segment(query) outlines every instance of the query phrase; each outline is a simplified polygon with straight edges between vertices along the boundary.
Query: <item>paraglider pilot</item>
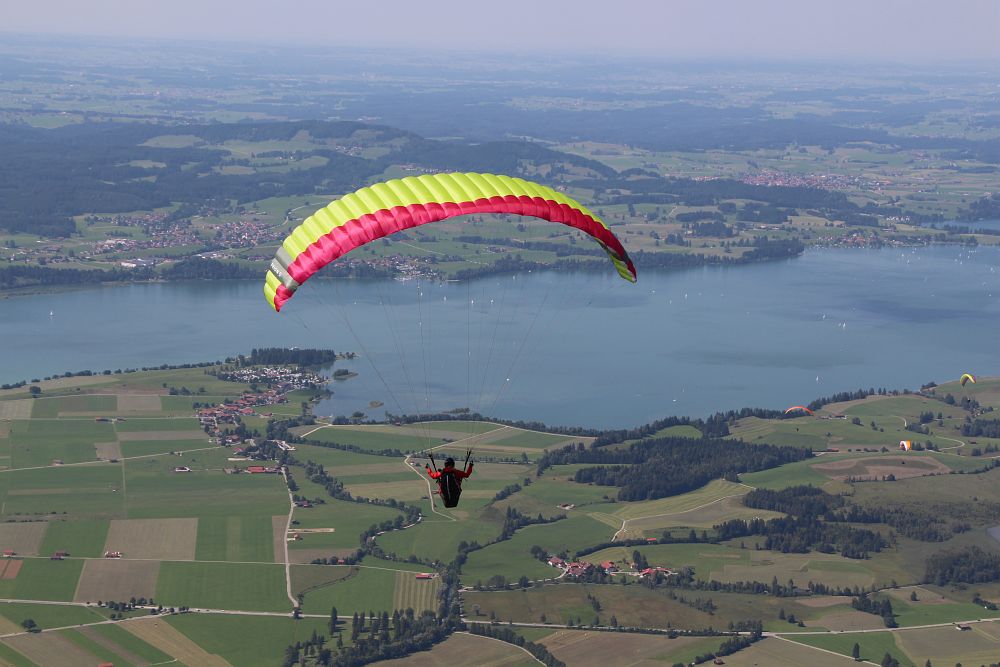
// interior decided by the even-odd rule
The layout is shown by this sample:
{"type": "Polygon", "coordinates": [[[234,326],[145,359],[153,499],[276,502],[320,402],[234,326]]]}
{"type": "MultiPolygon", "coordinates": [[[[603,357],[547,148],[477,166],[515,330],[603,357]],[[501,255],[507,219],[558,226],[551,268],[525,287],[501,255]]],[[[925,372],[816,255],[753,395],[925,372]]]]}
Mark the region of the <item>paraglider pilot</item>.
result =
{"type": "Polygon", "coordinates": [[[468,449],[465,461],[465,471],[455,468],[455,460],[450,457],[446,459],[444,467],[438,470],[435,464],[433,455],[429,453],[430,464],[426,466],[427,473],[433,479],[437,480],[440,495],[446,508],[452,508],[457,507],[462,490],[462,479],[468,478],[472,473],[474,464],[470,461],[472,452],[468,449]]]}

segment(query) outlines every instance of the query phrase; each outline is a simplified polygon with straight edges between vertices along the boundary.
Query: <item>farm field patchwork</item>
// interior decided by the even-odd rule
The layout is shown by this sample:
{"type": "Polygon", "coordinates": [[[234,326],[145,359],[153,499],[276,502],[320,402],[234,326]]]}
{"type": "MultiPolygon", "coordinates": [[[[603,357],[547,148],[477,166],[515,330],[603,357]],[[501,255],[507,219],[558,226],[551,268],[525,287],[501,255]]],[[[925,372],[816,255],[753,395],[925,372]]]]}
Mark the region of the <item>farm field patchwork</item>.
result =
{"type": "Polygon", "coordinates": [[[80,629],[80,632],[97,642],[122,655],[131,662],[138,665],[143,663],[156,664],[171,662],[172,658],[168,654],[145,642],[126,630],[120,624],[99,624],[80,629]]]}
{"type": "Polygon", "coordinates": [[[169,655],[175,656],[186,665],[191,666],[195,665],[207,667],[235,667],[220,656],[207,651],[179,631],[165,618],[158,618],[154,617],[131,621],[122,624],[122,628],[129,632],[142,641],[169,655]]]}

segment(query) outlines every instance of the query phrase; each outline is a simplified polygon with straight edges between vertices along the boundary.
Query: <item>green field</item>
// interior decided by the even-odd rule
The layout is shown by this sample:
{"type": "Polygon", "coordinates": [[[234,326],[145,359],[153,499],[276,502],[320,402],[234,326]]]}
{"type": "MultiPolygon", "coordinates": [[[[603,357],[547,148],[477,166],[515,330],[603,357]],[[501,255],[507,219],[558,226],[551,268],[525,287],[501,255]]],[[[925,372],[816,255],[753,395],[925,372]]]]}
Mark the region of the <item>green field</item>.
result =
{"type": "Polygon", "coordinates": [[[198,420],[192,417],[175,418],[130,418],[126,421],[119,421],[114,426],[116,433],[142,433],[155,432],[188,431],[201,432],[202,430],[198,420]]]}
{"type": "MultiPolygon", "coordinates": [[[[392,508],[363,503],[335,500],[327,496],[324,503],[310,508],[297,508],[294,514],[294,520],[298,522],[291,529],[333,529],[333,532],[311,533],[301,533],[301,541],[291,542],[288,548],[297,550],[318,548],[343,549],[355,549],[361,547],[360,534],[372,525],[388,520],[393,520],[401,514],[392,508]]],[[[307,497],[322,497],[323,491],[316,485],[309,482],[301,482],[299,492],[307,497]]]]}
{"type": "MultiPolygon", "coordinates": [[[[327,614],[334,605],[340,615],[351,614],[355,611],[362,612],[386,610],[392,610],[396,584],[396,573],[391,571],[368,569],[359,569],[356,575],[340,580],[330,585],[317,588],[305,594],[302,610],[307,613],[327,614]]],[[[322,568],[328,566],[297,566],[305,568],[322,568]]]]}
{"type": "MultiPolygon", "coordinates": [[[[167,622],[209,652],[220,655],[234,665],[242,667],[271,667],[281,663],[287,646],[308,639],[314,631],[322,635],[329,636],[328,621],[321,619],[307,619],[274,618],[202,614],[187,614],[167,617],[167,622]]],[[[349,628],[343,639],[349,644],[349,628]]]]}
{"type": "Polygon", "coordinates": [[[860,645],[862,659],[877,664],[881,662],[884,655],[888,653],[898,660],[903,667],[917,667],[897,643],[895,639],[895,633],[887,632],[874,632],[872,633],[848,633],[836,635],[815,635],[787,637],[797,642],[835,652],[850,657],[855,642],[860,645]]]}
{"type": "Polygon", "coordinates": [[[74,606],[3,602],[0,606],[0,616],[19,625],[24,620],[29,618],[34,620],[42,628],[54,628],[95,623],[106,620],[104,616],[86,607],[74,606]]]}
{"type": "Polygon", "coordinates": [[[198,521],[198,531],[196,553],[197,560],[210,561],[260,562],[272,562],[274,558],[274,545],[271,516],[260,516],[244,515],[224,517],[201,517],[198,521]]]}
{"type": "Polygon", "coordinates": [[[198,470],[212,452],[173,457],[143,459],[127,462],[126,466],[128,518],[206,517],[251,516],[287,514],[288,505],[287,492],[280,475],[227,475],[214,462],[209,470],[198,470]],[[196,472],[180,474],[171,472],[176,465],[189,465],[196,472]]]}
{"type": "Polygon", "coordinates": [[[13,422],[9,438],[11,447],[11,460],[10,464],[12,468],[25,468],[51,465],[55,462],[72,463],[96,460],[95,442],[112,442],[117,439],[111,424],[94,422],[93,419],[79,418],[77,419],[43,420],[32,420],[28,422],[13,422]]]}
{"type": "Polygon", "coordinates": [[[114,624],[102,624],[93,627],[93,632],[120,646],[136,656],[152,664],[168,663],[174,661],[170,656],[118,626],[114,624]]]}
{"type": "Polygon", "coordinates": [[[212,447],[207,437],[184,439],[131,440],[121,441],[119,444],[123,457],[127,458],[144,457],[159,455],[168,455],[172,452],[186,452],[192,450],[202,450],[212,447]]]}
{"type": "Polygon", "coordinates": [[[402,558],[415,555],[424,559],[448,562],[455,556],[460,541],[485,543],[494,539],[500,534],[500,525],[494,521],[445,521],[435,516],[431,518],[425,518],[418,526],[400,531],[394,531],[379,537],[379,544],[387,553],[393,553],[402,558]]]}
{"type": "Polygon", "coordinates": [[[185,606],[216,609],[231,609],[251,611],[287,611],[291,605],[286,595],[283,566],[277,565],[239,563],[162,562],[156,589],[156,599],[158,603],[173,606],[185,606]]]}
{"type": "Polygon", "coordinates": [[[548,554],[571,553],[590,544],[607,540],[612,532],[606,525],[587,516],[575,516],[554,523],[529,526],[518,531],[512,538],[492,545],[470,554],[463,568],[463,580],[471,584],[480,579],[484,582],[492,576],[498,574],[515,581],[523,575],[531,579],[539,579],[555,576],[551,567],[531,557],[530,550],[533,545],[541,546],[548,554]]]}
{"type": "Polygon", "coordinates": [[[660,591],[652,591],[640,585],[616,586],[600,586],[581,584],[556,584],[527,590],[492,592],[469,592],[465,594],[465,608],[471,619],[488,620],[492,611],[500,621],[540,622],[543,614],[547,622],[564,624],[570,621],[590,625],[596,616],[604,625],[610,623],[611,615],[615,616],[619,624],[648,627],[704,628],[718,622],[710,615],[670,598],[660,591]],[[598,599],[602,610],[597,612],[588,594],[598,599]],[[474,617],[476,604],[480,609],[480,617],[474,617]]]}
{"type": "Polygon", "coordinates": [[[120,465],[108,464],[96,464],[92,466],[69,466],[19,471],[15,473],[0,474],[0,483],[6,487],[3,511],[5,516],[20,515],[56,515],[71,520],[93,518],[121,518],[124,513],[124,496],[121,492],[122,482],[122,473],[120,465]]]}
{"type": "Polygon", "coordinates": [[[32,419],[53,418],[59,417],[61,413],[98,413],[102,416],[111,416],[117,413],[117,397],[112,395],[97,395],[86,394],[82,395],[49,398],[40,398],[33,403],[32,419]]]}
{"type": "Polygon", "coordinates": [[[336,443],[346,445],[352,445],[366,451],[379,451],[393,449],[404,452],[424,450],[428,447],[442,444],[442,438],[428,438],[417,435],[398,435],[393,433],[379,432],[356,427],[340,426],[332,426],[313,431],[315,427],[299,427],[293,431],[299,433],[311,431],[306,440],[336,443]]]}
{"type": "Polygon", "coordinates": [[[65,551],[73,557],[99,557],[103,555],[104,546],[109,526],[108,521],[84,520],[75,521],[53,521],[49,524],[39,551],[41,555],[52,554],[58,551],[65,551]]]}
{"type": "Polygon", "coordinates": [[[0,598],[31,600],[72,601],[83,566],[84,560],[74,560],[54,561],[46,559],[25,559],[16,579],[9,580],[0,580],[0,598]]]}

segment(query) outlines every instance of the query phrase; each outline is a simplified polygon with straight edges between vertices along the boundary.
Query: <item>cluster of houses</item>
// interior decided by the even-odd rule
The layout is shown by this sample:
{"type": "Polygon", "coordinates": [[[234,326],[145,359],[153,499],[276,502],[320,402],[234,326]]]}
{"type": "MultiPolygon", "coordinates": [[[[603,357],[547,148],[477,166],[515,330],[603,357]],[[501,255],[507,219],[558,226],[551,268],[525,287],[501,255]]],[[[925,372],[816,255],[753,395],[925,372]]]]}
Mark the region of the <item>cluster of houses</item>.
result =
{"type": "Polygon", "coordinates": [[[551,566],[560,569],[568,576],[581,577],[598,571],[608,575],[620,574],[642,578],[660,573],[667,575],[676,574],[671,569],[662,566],[648,567],[638,570],[633,563],[625,568],[621,568],[613,561],[604,561],[597,565],[584,561],[568,561],[553,555],[546,562],[551,566]]]}
{"type": "MultiPolygon", "coordinates": [[[[114,225],[130,227],[140,226],[149,238],[138,239],[130,238],[112,238],[96,242],[93,247],[93,254],[98,255],[126,251],[170,248],[180,246],[202,246],[205,241],[190,225],[187,221],[166,221],[164,214],[150,214],[141,216],[115,216],[114,225]]],[[[89,256],[85,251],[81,256],[89,256]]]]}
{"type": "Polygon", "coordinates": [[[888,182],[862,177],[843,174],[800,174],[784,172],[770,169],[764,169],[758,171],[745,173],[739,178],[742,183],[753,185],[821,188],[831,190],[857,189],[881,191],[888,182]]]}
{"type": "MultiPolygon", "coordinates": [[[[256,408],[263,405],[272,405],[287,402],[285,395],[271,388],[262,392],[244,394],[241,398],[215,406],[199,408],[196,413],[200,423],[211,435],[217,436],[219,424],[236,424],[240,416],[251,416],[257,414],[256,408]]],[[[243,441],[239,437],[226,443],[230,444],[243,441]]]]}
{"type": "Polygon", "coordinates": [[[277,366],[252,366],[224,372],[217,374],[217,378],[228,381],[265,385],[279,394],[283,394],[298,389],[319,387],[326,385],[327,379],[318,374],[299,370],[293,367],[277,366]]]}
{"type": "Polygon", "coordinates": [[[254,218],[252,219],[243,219],[233,222],[228,222],[218,225],[211,225],[207,228],[214,233],[214,242],[228,248],[257,247],[277,240],[282,236],[281,227],[271,226],[254,218]]]}
{"type": "MultiPolygon", "coordinates": [[[[265,384],[268,388],[261,391],[244,393],[240,398],[217,405],[198,409],[196,414],[202,427],[213,437],[221,437],[219,424],[236,424],[240,417],[260,414],[265,417],[271,417],[271,412],[259,412],[260,406],[275,405],[287,402],[286,393],[303,388],[316,388],[324,385],[327,379],[317,374],[298,371],[290,368],[265,366],[241,369],[217,375],[220,379],[251,384],[265,384]]],[[[243,441],[238,435],[227,435],[221,444],[236,444],[243,441]]]]}

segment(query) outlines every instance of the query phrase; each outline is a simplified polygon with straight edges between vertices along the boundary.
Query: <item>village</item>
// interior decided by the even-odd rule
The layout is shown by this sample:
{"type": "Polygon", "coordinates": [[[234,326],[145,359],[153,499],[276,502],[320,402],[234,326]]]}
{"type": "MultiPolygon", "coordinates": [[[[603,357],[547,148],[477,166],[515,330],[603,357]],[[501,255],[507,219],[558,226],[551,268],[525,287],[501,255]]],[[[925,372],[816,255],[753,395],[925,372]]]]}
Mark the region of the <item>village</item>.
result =
{"type": "Polygon", "coordinates": [[[549,565],[562,571],[564,576],[581,577],[597,573],[602,573],[609,576],[617,575],[634,576],[640,579],[660,574],[668,576],[678,574],[674,571],[662,566],[654,566],[640,567],[634,562],[624,561],[620,564],[610,560],[602,562],[596,565],[585,561],[569,561],[556,556],[550,556],[546,561],[549,565]]]}
{"type": "Polygon", "coordinates": [[[764,169],[742,174],[739,179],[743,183],[751,185],[820,188],[831,190],[843,190],[856,189],[876,191],[881,191],[888,183],[884,181],[874,180],[861,176],[854,176],[843,174],[793,174],[770,169],[764,169]]]}

